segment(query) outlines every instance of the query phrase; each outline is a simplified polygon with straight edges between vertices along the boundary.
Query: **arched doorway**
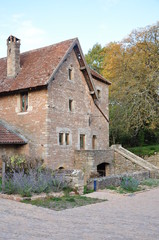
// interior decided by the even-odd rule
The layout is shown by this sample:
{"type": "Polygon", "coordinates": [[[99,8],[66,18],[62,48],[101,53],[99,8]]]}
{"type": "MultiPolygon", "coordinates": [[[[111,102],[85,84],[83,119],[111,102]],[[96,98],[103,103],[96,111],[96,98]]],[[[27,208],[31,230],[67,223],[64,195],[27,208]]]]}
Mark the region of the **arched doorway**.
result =
{"type": "Polygon", "coordinates": [[[102,163],[98,165],[97,166],[97,172],[98,172],[100,176],[105,176],[109,175],[109,164],[107,163],[102,163]]]}

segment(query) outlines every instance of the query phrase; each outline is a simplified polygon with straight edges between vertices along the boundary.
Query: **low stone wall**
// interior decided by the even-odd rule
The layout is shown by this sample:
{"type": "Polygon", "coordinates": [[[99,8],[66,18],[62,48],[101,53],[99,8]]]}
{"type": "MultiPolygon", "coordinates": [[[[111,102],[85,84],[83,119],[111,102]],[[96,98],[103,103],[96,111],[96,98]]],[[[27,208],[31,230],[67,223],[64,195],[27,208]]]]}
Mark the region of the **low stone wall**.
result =
{"type": "Polygon", "coordinates": [[[84,187],[84,175],[83,171],[79,170],[62,170],[55,172],[55,177],[56,175],[57,179],[61,180],[65,180],[68,186],[74,190],[81,195],[82,193],[83,195],[84,187]]]}
{"type": "Polygon", "coordinates": [[[149,157],[147,156],[144,157],[145,160],[159,168],[159,153],[155,154],[149,157]]]}
{"type": "Polygon", "coordinates": [[[93,190],[94,188],[94,181],[96,181],[96,189],[104,189],[109,186],[120,186],[122,179],[122,178],[126,176],[135,178],[136,179],[140,182],[145,179],[148,179],[150,176],[149,171],[146,171],[142,172],[126,173],[119,175],[114,175],[106,177],[97,178],[93,179],[89,179],[88,181],[87,188],[93,190]]]}

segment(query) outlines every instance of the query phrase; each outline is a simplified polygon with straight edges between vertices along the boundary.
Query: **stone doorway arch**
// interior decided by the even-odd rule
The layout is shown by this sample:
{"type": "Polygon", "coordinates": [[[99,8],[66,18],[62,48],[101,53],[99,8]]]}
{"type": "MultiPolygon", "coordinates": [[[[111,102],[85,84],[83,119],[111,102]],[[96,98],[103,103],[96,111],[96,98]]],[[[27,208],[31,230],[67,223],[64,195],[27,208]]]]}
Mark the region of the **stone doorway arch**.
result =
{"type": "Polygon", "coordinates": [[[98,175],[105,177],[103,176],[108,176],[110,171],[110,164],[108,163],[103,162],[103,163],[97,165],[97,172],[100,174],[98,175]]]}

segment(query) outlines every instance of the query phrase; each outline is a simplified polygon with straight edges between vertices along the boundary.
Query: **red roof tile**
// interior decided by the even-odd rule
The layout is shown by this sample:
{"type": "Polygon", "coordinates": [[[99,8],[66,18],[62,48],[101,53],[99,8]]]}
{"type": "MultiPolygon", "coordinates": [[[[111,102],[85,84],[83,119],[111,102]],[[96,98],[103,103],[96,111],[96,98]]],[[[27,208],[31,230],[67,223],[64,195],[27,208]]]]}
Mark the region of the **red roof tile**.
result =
{"type": "Polygon", "coordinates": [[[14,133],[16,132],[10,129],[6,126],[4,124],[0,123],[0,144],[26,144],[26,142],[21,136],[20,137],[18,133],[14,133]]]}
{"type": "Polygon", "coordinates": [[[102,76],[94,70],[90,68],[90,70],[92,77],[96,79],[97,80],[101,81],[109,85],[112,85],[110,84],[112,83],[107,80],[102,76]]]}
{"type": "Polygon", "coordinates": [[[23,53],[20,56],[20,60],[21,70],[18,75],[14,78],[7,78],[7,58],[4,58],[0,59],[0,93],[8,92],[17,90],[21,89],[32,88],[40,86],[43,86],[47,84],[52,74],[66,53],[75,39],[71,39],[66,41],[42,48],[23,53]]]}

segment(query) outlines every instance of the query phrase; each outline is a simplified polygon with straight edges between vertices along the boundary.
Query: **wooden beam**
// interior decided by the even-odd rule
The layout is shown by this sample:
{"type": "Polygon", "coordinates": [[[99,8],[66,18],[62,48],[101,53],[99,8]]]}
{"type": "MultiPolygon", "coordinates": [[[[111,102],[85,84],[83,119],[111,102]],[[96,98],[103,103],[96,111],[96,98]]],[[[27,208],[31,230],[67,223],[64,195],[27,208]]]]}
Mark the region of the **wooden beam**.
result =
{"type": "Polygon", "coordinates": [[[84,66],[82,67],[80,67],[80,69],[81,71],[86,69],[86,67],[84,66]]]}

